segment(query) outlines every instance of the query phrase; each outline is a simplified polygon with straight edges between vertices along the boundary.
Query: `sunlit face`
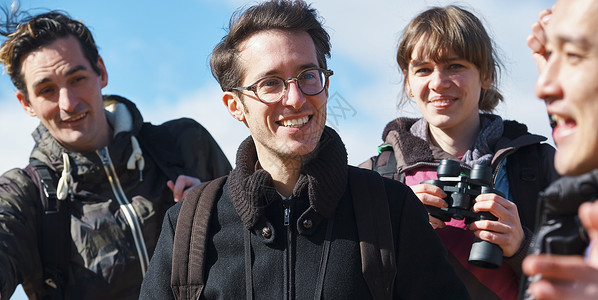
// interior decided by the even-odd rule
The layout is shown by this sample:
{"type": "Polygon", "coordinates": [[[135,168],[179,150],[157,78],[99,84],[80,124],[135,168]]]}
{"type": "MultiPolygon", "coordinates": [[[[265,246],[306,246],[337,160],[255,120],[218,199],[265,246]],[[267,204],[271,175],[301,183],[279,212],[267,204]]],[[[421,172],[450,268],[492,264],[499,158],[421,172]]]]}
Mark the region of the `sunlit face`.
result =
{"type": "Polygon", "coordinates": [[[109,128],[103,108],[101,89],[107,85],[107,75],[102,59],[98,60],[97,65],[101,72],[100,76],[92,69],[88,61],[84,56],[77,40],[73,36],[56,40],[52,43],[26,55],[22,61],[21,73],[24,77],[28,99],[24,93],[17,91],[17,97],[26,112],[32,116],[37,116],[53,137],[66,148],[73,151],[92,151],[108,144],[109,138],[109,128]]]}
{"type": "MultiPolygon", "coordinates": [[[[299,89],[294,81],[289,81],[289,88],[285,97],[277,103],[267,104],[260,102],[252,92],[244,91],[240,94],[236,92],[225,92],[224,101],[232,115],[239,120],[245,122],[255,142],[260,161],[271,159],[278,161],[281,159],[302,157],[314,150],[321,136],[326,120],[326,103],[328,96],[327,88],[319,94],[314,96],[305,96],[299,89]]],[[[241,44],[239,57],[245,74],[240,86],[247,86],[266,76],[274,75],[284,78],[296,77],[300,72],[308,68],[319,67],[313,40],[306,32],[289,32],[277,30],[269,30],[254,34],[241,44]]]]}
{"type": "Polygon", "coordinates": [[[436,62],[427,57],[420,57],[423,39],[416,44],[409,63],[408,70],[404,70],[407,77],[406,89],[416,101],[420,111],[431,127],[435,127],[444,131],[458,131],[466,126],[474,126],[479,123],[478,109],[481,90],[490,86],[490,82],[482,83],[478,68],[470,62],[457,56],[452,50],[447,52],[444,60],[440,62],[436,62]]]}
{"type": "Polygon", "coordinates": [[[553,137],[558,150],[555,157],[555,166],[558,172],[564,175],[577,175],[582,174],[598,167],[598,35],[595,30],[598,26],[598,3],[594,0],[558,1],[546,30],[548,60],[536,83],[536,94],[545,101],[548,113],[552,115],[553,125],[553,137]]]}

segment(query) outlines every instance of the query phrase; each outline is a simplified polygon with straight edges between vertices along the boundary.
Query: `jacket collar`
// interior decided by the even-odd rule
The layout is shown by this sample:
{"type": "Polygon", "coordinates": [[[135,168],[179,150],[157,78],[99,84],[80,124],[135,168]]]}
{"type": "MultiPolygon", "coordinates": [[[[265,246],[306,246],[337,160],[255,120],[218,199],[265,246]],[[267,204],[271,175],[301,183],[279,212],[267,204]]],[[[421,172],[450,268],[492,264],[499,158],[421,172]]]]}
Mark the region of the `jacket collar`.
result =
{"type": "MultiPolygon", "coordinates": [[[[122,97],[114,95],[103,95],[104,106],[117,104],[117,110],[110,111],[106,110],[107,117],[109,125],[115,129],[113,138],[109,146],[109,150],[115,163],[120,163],[121,159],[125,164],[130,152],[130,136],[136,134],[140,131],[143,124],[143,118],[134,103],[122,97]]],[[[93,164],[97,164],[99,160],[98,156],[93,151],[87,152],[72,152],[63,147],[49,132],[41,123],[32,133],[35,143],[34,149],[32,150],[31,157],[43,162],[51,168],[55,170],[61,170],[63,165],[62,156],[62,152],[67,152],[73,161],[74,167],[78,174],[86,173],[91,169],[93,164]]]]}
{"type": "MultiPolygon", "coordinates": [[[[410,132],[411,128],[420,118],[398,118],[388,123],[383,131],[382,138],[386,144],[391,145],[394,150],[398,170],[401,171],[406,167],[415,166],[422,163],[434,163],[444,159],[460,160],[459,159],[422,139],[415,136],[410,132]]],[[[512,151],[525,146],[540,143],[546,140],[545,137],[529,133],[526,125],[514,121],[506,120],[502,122],[504,127],[503,136],[494,144],[494,149],[495,155],[492,161],[493,167],[497,161],[512,151]]],[[[495,116],[491,114],[484,114],[489,117],[495,116]]]]}
{"type": "MultiPolygon", "coordinates": [[[[348,172],[347,157],[346,149],[337,133],[330,128],[326,127],[315,150],[310,154],[310,158],[302,166],[299,179],[295,186],[292,197],[298,197],[307,196],[311,207],[319,214],[326,218],[332,218],[339,202],[346,188],[348,172]]],[[[254,140],[250,137],[242,142],[237,153],[236,166],[230,175],[229,184],[230,195],[234,206],[246,227],[250,229],[256,225],[264,215],[265,209],[270,203],[281,200],[273,185],[272,178],[267,171],[255,167],[258,160],[254,140]]]]}

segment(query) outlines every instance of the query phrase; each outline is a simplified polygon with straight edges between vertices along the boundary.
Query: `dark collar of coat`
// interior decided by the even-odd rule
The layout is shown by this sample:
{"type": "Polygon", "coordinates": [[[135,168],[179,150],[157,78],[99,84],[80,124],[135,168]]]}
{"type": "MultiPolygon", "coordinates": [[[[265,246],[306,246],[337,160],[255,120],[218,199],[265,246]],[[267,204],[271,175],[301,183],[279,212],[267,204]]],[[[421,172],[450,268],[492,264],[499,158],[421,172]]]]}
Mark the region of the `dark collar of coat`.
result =
{"type": "MultiPolygon", "coordinates": [[[[317,147],[310,154],[301,168],[299,179],[295,186],[292,197],[308,196],[311,207],[319,214],[328,219],[333,217],[336,208],[346,188],[348,174],[347,155],[345,147],[337,133],[330,128],[325,127],[317,147]]],[[[230,195],[234,206],[247,229],[252,229],[264,215],[265,209],[270,203],[282,200],[274,188],[272,178],[269,173],[262,169],[256,169],[256,163],[258,159],[253,139],[249,137],[241,143],[237,153],[236,166],[229,176],[229,185],[230,195]]]]}

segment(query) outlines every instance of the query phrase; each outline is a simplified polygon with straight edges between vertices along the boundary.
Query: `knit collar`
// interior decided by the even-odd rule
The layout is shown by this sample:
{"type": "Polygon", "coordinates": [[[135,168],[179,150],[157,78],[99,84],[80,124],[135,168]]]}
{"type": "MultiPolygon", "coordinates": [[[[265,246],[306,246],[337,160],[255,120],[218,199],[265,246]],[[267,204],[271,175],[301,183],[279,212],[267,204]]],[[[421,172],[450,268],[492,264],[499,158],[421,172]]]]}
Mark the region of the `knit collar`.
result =
{"type": "MultiPolygon", "coordinates": [[[[329,127],[325,128],[317,146],[300,169],[300,176],[295,186],[291,197],[307,196],[311,207],[319,214],[326,218],[332,218],[339,202],[346,188],[348,172],[347,155],[345,147],[337,133],[329,127]]],[[[253,139],[249,137],[242,142],[237,153],[235,169],[230,173],[229,184],[230,195],[234,206],[245,226],[249,229],[253,228],[264,215],[266,207],[273,202],[282,200],[274,187],[271,175],[266,170],[255,168],[258,158],[253,139]]]]}

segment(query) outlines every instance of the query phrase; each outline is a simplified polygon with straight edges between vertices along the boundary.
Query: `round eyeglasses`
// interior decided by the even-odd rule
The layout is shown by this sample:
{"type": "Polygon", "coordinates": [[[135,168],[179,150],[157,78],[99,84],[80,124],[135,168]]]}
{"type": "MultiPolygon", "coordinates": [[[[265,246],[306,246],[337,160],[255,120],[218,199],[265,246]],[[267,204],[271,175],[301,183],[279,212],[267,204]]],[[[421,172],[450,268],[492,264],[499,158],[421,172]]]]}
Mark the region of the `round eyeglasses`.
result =
{"type": "Polygon", "coordinates": [[[283,99],[288,89],[289,81],[295,81],[299,89],[304,95],[311,96],[317,95],[323,91],[327,85],[328,79],[333,73],[334,71],[317,68],[310,69],[307,69],[301,72],[295,77],[284,79],[278,76],[270,76],[264,77],[252,84],[246,87],[237,87],[230,89],[240,91],[245,90],[252,91],[261,102],[268,104],[276,103],[283,99]]]}

